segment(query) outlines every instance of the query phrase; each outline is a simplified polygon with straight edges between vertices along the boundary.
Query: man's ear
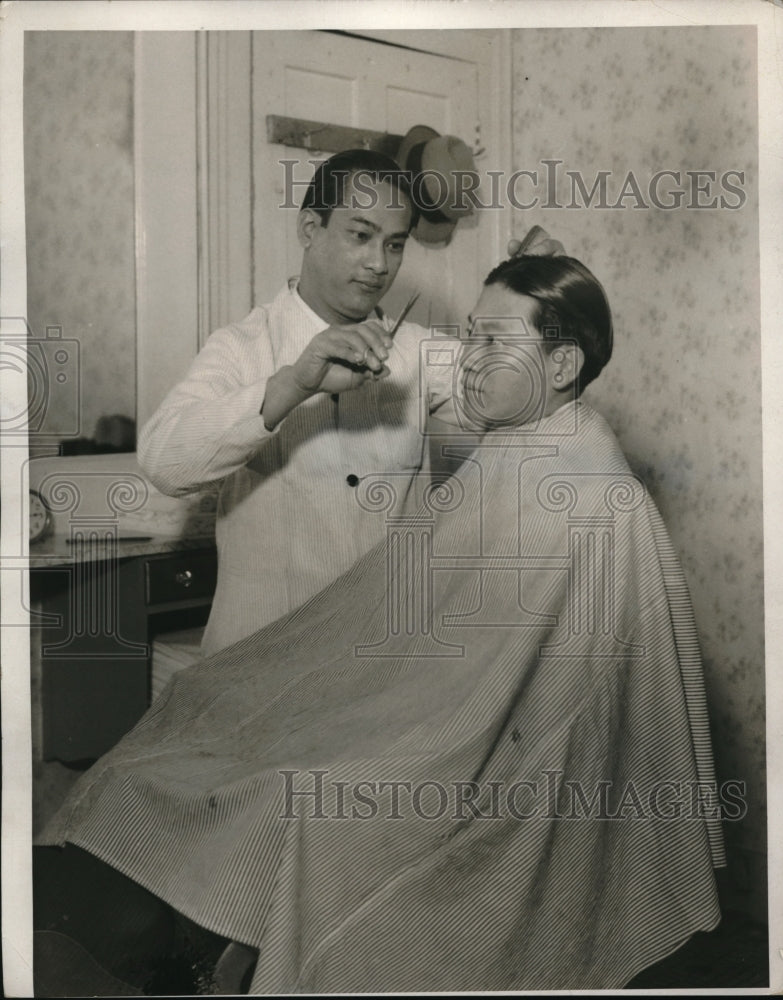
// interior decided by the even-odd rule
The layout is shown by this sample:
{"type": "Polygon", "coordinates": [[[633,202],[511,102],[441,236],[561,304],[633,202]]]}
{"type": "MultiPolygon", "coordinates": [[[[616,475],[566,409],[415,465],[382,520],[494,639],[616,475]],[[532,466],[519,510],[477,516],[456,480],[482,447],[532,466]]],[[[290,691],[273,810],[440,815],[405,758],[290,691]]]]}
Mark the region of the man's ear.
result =
{"type": "Polygon", "coordinates": [[[563,391],[571,387],[578,377],[584,365],[585,358],[582,350],[576,343],[571,342],[555,346],[549,356],[549,376],[552,387],[557,391],[563,391]]]}
{"type": "Polygon", "coordinates": [[[314,231],[322,227],[322,219],[315,211],[309,208],[304,208],[300,210],[297,219],[297,234],[299,242],[303,249],[308,249],[312,243],[314,231]]]}

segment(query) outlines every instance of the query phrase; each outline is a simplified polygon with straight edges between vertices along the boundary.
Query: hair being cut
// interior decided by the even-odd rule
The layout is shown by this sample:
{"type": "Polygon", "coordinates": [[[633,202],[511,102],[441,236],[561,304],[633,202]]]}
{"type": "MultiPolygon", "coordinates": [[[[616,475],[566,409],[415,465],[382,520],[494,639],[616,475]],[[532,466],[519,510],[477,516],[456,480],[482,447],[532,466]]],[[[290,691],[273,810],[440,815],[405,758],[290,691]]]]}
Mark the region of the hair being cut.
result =
{"type": "Polygon", "coordinates": [[[415,226],[418,216],[418,210],[412,195],[409,176],[391,157],[375,151],[364,149],[353,149],[338,153],[319,165],[305,192],[300,209],[310,209],[320,216],[322,225],[327,225],[333,208],[345,205],[345,187],[347,179],[353,175],[360,174],[373,183],[388,182],[394,189],[389,197],[390,205],[402,205],[399,194],[405,198],[411,209],[410,229],[415,226]]]}
{"type": "Polygon", "coordinates": [[[505,261],[492,270],[485,281],[485,285],[500,284],[514,292],[534,299],[539,305],[534,321],[544,340],[545,350],[551,351],[563,340],[575,342],[583,351],[584,363],[576,381],[577,395],[598,376],[610,359],[613,345],[613,327],[611,313],[604,289],[592,273],[577,259],[564,256],[528,256],[522,255],[505,261]]]}

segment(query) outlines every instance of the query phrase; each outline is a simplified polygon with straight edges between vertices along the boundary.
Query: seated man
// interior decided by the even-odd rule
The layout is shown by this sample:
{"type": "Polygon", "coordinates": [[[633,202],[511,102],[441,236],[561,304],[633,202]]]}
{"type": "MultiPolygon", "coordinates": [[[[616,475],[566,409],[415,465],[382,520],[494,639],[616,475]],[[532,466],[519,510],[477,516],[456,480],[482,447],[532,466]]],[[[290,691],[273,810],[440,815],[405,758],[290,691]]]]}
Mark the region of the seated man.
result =
{"type": "MultiPolygon", "coordinates": [[[[612,323],[603,288],[576,259],[522,257],[493,269],[475,309],[453,404],[454,426],[483,424],[487,432],[452,481],[438,489],[425,488],[417,517],[397,518],[392,483],[380,481],[374,497],[386,496],[387,539],[299,609],[175,677],[137,727],[83,777],[41,838],[36,924],[44,934],[78,934],[80,921],[65,911],[58,863],[70,852],[107,871],[107,890],[89,907],[141,949],[161,940],[141,916],[147,903],[183,916],[196,927],[258,953],[248,984],[252,993],[614,989],[719,919],[713,867],[723,863],[720,823],[692,791],[715,786],[700,662],[685,583],[653,502],[630,470],[607,423],[578,397],[612,355],[612,323]],[[120,872],[136,897],[117,920],[109,915],[122,893],[120,872]]],[[[131,968],[94,930],[80,939],[111,974],[130,977],[131,968]]]]}

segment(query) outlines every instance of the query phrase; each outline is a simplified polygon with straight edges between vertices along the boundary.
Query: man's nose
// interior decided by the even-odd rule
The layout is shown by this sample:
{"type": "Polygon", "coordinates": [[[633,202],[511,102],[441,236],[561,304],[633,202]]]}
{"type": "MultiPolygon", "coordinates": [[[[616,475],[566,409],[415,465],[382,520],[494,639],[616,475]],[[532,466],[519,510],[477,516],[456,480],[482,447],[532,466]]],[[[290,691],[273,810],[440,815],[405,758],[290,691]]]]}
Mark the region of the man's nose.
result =
{"type": "Polygon", "coordinates": [[[368,253],[365,259],[365,266],[378,274],[384,274],[388,272],[388,266],[386,250],[382,242],[378,241],[377,243],[373,242],[368,245],[368,253]]]}

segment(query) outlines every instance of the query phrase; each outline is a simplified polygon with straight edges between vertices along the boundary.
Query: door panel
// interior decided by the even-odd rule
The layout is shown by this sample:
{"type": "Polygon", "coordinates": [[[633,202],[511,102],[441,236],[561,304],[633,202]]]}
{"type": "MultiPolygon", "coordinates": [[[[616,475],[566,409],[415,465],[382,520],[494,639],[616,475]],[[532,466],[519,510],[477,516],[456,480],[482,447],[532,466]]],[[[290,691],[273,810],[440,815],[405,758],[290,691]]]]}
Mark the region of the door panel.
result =
{"type": "Polygon", "coordinates": [[[339,125],[351,125],[357,86],[357,80],[346,77],[287,65],[284,72],[284,93],[285,115],[316,120],[330,121],[339,125]]]}
{"type": "Polygon", "coordinates": [[[387,125],[390,131],[407,132],[407,123],[413,122],[434,123],[430,126],[442,133],[450,131],[450,125],[446,124],[449,120],[449,104],[447,98],[439,94],[427,94],[406,88],[390,86],[386,88],[386,121],[393,124],[387,125]]]}

